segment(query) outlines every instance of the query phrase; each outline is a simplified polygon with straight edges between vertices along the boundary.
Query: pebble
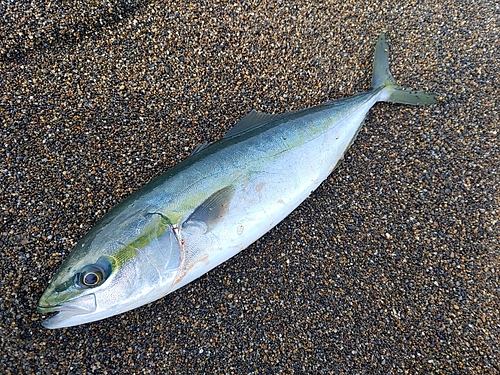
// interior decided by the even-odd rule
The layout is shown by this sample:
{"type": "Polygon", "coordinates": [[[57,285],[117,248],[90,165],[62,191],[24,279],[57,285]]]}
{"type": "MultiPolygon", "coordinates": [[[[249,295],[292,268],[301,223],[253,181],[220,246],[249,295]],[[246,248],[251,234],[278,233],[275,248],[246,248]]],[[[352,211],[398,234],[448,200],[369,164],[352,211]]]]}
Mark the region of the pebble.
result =
{"type": "Polygon", "coordinates": [[[0,26],[0,249],[0,374],[109,374],[222,373],[226,374],[385,373],[500,373],[500,307],[498,87],[500,45],[498,7],[495,1],[469,2],[464,1],[380,3],[352,0],[342,2],[280,1],[204,1],[78,0],[70,2],[2,2],[0,26]],[[275,114],[350,96],[369,88],[373,50],[377,36],[386,29],[391,49],[391,70],[397,81],[407,87],[436,91],[441,102],[427,107],[379,104],[372,110],[356,142],[332,176],[287,219],[245,251],[188,286],[152,304],[100,322],[61,330],[45,331],[35,307],[50,278],[78,240],[114,205],[186,156],[200,143],[216,140],[253,108],[275,114]]]}

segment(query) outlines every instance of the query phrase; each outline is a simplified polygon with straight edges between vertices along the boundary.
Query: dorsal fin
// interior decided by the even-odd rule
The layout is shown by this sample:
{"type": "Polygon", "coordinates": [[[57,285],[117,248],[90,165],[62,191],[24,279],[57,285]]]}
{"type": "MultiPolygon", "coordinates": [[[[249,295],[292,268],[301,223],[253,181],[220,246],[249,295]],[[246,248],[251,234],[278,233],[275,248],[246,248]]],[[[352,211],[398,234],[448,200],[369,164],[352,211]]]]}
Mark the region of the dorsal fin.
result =
{"type": "Polygon", "coordinates": [[[250,129],[258,126],[268,122],[282,117],[282,115],[273,115],[261,112],[255,111],[257,110],[253,110],[238,122],[225,134],[224,138],[230,137],[244,132],[250,129]]]}
{"type": "Polygon", "coordinates": [[[209,142],[204,142],[199,144],[193,149],[193,150],[190,155],[191,156],[201,151],[211,145],[211,143],[209,142]]]}

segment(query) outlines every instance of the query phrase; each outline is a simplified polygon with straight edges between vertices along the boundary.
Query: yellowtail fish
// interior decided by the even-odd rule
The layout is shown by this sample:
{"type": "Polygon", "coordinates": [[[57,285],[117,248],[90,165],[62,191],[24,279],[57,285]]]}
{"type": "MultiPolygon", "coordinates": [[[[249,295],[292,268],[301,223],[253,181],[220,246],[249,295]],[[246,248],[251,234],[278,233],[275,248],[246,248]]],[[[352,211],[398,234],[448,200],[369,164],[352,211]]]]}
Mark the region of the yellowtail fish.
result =
{"type": "Polygon", "coordinates": [[[190,156],[123,201],[102,218],[79,242],[57,272],[38,303],[39,313],[54,313],[43,322],[44,327],[51,329],[72,326],[99,320],[136,308],[160,298],[189,283],[246,248],[285,218],[327,178],[356,137],[370,108],[378,101],[419,105],[435,103],[435,96],[419,91],[407,91],[397,86],[389,71],[388,48],[383,33],[376,44],[371,90],[347,98],[289,113],[273,115],[252,111],[240,121],[219,141],[199,148],[190,156]]]}

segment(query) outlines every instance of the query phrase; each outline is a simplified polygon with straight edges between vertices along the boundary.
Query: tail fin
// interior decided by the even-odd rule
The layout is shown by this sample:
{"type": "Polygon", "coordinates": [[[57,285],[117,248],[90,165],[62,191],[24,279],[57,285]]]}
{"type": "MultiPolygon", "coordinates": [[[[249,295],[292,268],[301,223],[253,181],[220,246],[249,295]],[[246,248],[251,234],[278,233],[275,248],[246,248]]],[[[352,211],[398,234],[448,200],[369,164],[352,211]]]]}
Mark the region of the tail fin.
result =
{"type": "Polygon", "coordinates": [[[382,33],[378,39],[374,56],[374,62],[371,89],[376,89],[383,88],[387,94],[383,100],[388,102],[415,105],[423,105],[435,103],[436,99],[435,95],[426,93],[422,91],[405,91],[404,89],[397,85],[389,70],[388,51],[388,46],[386,42],[385,33],[382,33]]]}

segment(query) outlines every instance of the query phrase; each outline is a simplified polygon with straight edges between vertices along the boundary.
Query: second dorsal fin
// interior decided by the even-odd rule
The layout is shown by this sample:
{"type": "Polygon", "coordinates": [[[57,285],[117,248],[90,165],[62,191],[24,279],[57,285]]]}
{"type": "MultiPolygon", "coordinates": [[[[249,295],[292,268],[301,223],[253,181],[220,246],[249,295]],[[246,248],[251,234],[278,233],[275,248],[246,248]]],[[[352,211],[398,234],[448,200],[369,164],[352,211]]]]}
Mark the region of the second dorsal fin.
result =
{"type": "Polygon", "coordinates": [[[253,110],[243,118],[232,127],[224,136],[224,138],[230,137],[244,132],[250,129],[258,126],[268,122],[282,117],[282,115],[273,115],[261,112],[255,111],[257,110],[253,110]]]}

